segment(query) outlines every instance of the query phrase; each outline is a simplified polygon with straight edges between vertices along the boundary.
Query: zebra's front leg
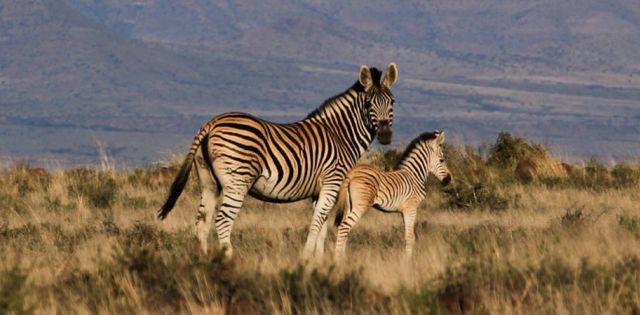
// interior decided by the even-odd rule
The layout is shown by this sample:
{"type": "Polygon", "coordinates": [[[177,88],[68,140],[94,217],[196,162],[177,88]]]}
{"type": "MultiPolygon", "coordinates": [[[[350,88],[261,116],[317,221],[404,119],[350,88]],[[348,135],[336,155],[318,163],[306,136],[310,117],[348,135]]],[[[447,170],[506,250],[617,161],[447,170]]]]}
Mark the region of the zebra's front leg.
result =
{"type": "Polygon", "coordinates": [[[414,229],[417,212],[416,207],[412,207],[402,212],[403,219],[405,232],[405,259],[407,260],[411,259],[413,253],[413,249],[415,242],[415,229],[414,229]]]}
{"type": "MultiPolygon", "coordinates": [[[[316,259],[320,259],[323,257],[324,253],[325,241],[327,233],[328,227],[328,220],[325,220],[325,221],[319,233],[317,238],[316,243],[314,254],[314,258],[316,259]]],[[[317,203],[317,199],[314,199],[312,203],[312,206],[315,210],[317,203]]]]}
{"type": "Polygon", "coordinates": [[[325,219],[325,221],[322,226],[317,238],[314,256],[317,259],[321,259],[324,255],[325,241],[328,229],[329,224],[328,221],[330,220],[325,219]]]}
{"type": "Polygon", "coordinates": [[[315,253],[317,258],[321,258],[323,254],[324,244],[320,245],[323,252],[317,252],[318,245],[318,241],[322,241],[324,243],[324,236],[326,236],[326,230],[321,238],[323,228],[326,229],[325,224],[327,220],[328,214],[334,205],[337,198],[339,188],[339,184],[334,185],[327,185],[322,189],[316,202],[315,203],[313,217],[309,228],[309,232],[302,255],[302,260],[308,260],[315,253]]]}

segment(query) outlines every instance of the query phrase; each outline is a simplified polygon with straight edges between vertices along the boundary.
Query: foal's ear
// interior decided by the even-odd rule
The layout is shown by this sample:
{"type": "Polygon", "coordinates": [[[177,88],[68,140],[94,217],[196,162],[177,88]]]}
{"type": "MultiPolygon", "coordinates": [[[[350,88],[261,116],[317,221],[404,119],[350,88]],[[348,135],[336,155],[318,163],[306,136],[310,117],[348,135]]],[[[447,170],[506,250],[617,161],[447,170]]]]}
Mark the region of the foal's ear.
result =
{"type": "Polygon", "coordinates": [[[444,143],[445,139],[445,131],[436,131],[436,139],[438,144],[440,144],[444,143]]]}
{"type": "Polygon", "coordinates": [[[364,90],[368,90],[373,86],[373,82],[371,72],[368,66],[364,65],[363,64],[360,68],[359,77],[359,81],[361,85],[366,89],[364,90]]]}
{"type": "Polygon", "coordinates": [[[397,66],[396,64],[392,62],[387,67],[386,72],[384,78],[381,83],[388,88],[389,88],[397,81],[398,77],[398,71],[397,66]]]}

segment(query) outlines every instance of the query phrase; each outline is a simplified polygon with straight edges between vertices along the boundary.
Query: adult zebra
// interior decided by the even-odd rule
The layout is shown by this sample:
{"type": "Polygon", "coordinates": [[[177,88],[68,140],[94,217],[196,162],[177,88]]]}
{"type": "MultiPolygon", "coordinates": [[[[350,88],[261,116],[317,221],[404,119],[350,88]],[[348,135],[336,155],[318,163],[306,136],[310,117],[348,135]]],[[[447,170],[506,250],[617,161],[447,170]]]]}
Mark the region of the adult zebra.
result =
{"type": "Polygon", "coordinates": [[[327,100],[303,120],[289,124],[280,124],[269,122],[245,113],[228,113],[214,117],[199,130],[170,190],[168,198],[158,213],[160,219],[166,218],[186,184],[191,168],[195,163],[201,187],[201,199],[196,218],[196,233],[203,251],[207,251],[207,239],[214,212],[217,232],[220,244],[227,247],[227,254],[232,255],[230,236],[233,224],[247,193],[259,199],[275,202],[287,202],[312,198],[314,211],[302,257],[306,259],[315,253],[317,257],[323,254],[327,226],[326,219],[335,202],[342,180],[372,143],[376,135],[380,144],[389,144],[391,140],[394,98],[390,88],[398,79],[397,65],[390,63],[383,78],[379,69],[361,66],[358,81],[344,92],[327,100]]]}

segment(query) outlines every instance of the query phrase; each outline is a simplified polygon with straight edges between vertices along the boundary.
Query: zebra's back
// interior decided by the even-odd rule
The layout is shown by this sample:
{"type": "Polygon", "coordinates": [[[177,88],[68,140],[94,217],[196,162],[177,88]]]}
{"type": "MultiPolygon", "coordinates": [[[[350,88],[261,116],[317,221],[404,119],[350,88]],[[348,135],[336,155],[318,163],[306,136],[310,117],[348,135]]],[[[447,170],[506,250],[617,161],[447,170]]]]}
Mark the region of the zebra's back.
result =
{"type": "Polygon", "coordinates": [[[329,170],[333,171],[340,151],[328,130],[310,122],[305,121],[289,124],[273,123],[245,113],[227,113],[215,117],[203,128],[208,128],[209,143],[208,150],[214,171],[223,184],[232,177],[224,174],[244,175],[254,179],[250,192],[254,197],[270,201],[281,202],[294,201],[315,196],[319,193],[320,183],[329,170]]]}
{"type": "Polygon", "coordinates": [[[353,199],[364,198],[372,199],[370,201],[376,209],[384,211],[397,211],[402,204],[407,201],[407,198],[413,198],[424,195],[424,190],[419,189],[423,186],[413,183],[414,179],[403,170],[384,171],[368,165],[359,165],[352,169],[346,177],[350,187],[351,187],[347,193],[362,195],[360,196],[349,196],[353,199]]]}

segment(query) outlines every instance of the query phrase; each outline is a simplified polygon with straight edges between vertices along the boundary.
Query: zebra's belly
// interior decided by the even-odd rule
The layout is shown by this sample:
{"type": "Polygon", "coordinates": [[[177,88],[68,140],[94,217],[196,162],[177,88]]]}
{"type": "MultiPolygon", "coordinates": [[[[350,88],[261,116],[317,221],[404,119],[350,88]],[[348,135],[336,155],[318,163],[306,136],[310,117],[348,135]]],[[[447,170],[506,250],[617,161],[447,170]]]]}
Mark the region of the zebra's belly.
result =
{"type": "Polygon", "coordinates": [[[373,207],[378,210],[385,212],[397,212],[399,209],[401,202],[397,200],[386,200],[379,197],[375,198],[375,199],[373,207]]]}
{"type": "Polygon", "coordinates": [[[256,180],[250,192],[251,196],[258,199],[273,202],[292,202],[312,197],[312,192],[305,191],[301,187],[297,187],[286,184],[288,183],[279,182],[274,178],[269,178],[262,176],[256,180]]]}

